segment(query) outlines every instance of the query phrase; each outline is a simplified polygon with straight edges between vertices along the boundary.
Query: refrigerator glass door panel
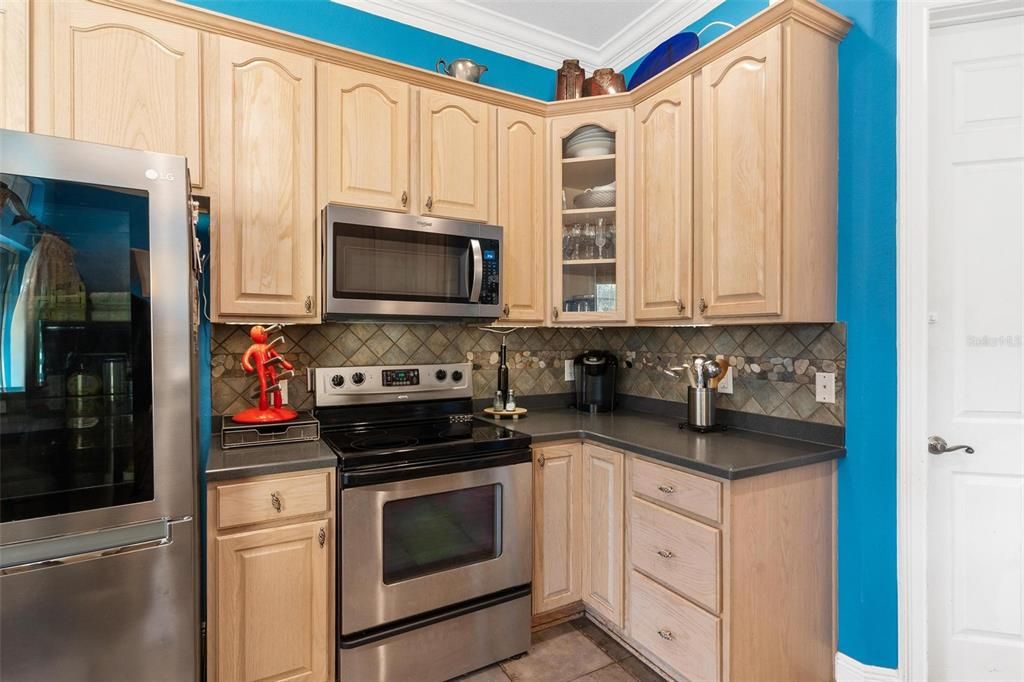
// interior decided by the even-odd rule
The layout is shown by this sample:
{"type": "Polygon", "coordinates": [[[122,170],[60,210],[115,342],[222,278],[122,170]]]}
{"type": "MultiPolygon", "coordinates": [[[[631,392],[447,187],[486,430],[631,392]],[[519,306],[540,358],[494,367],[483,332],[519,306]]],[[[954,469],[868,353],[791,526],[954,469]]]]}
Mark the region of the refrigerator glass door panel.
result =
{"type": "Polygon", "coordinates": [[[7,249],[4,297],[0,303],[2,376],[0,422],[0,530],[4,544],[113,527],[160,518],[179,519],[195,513],[195,453],[193,424],[191,316],[192,274],[186,165],[184,158],[0,130],[0,241],[7,249]]]}
{"type": "Polygon", "coordinates": [[[23,682],[43,680],[177,681],[198,679],[197,613],[198,606],[193,587],[197,562],[193,521],[170,524],[168,541],[104,557],[39,568],[0,577],[0,678],[7,682],[23,682]]]}

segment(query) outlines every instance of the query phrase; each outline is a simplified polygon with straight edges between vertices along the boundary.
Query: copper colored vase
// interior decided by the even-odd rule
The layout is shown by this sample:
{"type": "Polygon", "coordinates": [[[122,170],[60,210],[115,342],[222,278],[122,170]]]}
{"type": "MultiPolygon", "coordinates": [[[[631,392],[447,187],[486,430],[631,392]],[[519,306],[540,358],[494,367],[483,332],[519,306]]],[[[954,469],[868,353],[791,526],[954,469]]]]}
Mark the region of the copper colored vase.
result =
{"type": "Polygon", "coordinates": [[[623,75],[610,68],[603,68],[595,70],[591,78],[585,79],[583,88],[584,96],[591,96],[622,93],[626,91],[625,80],[623,75]]]}
{"type": "Polygon", "coordinates": [[[555,99],[560,100],[575,99],[583,96],[583,86],[585,78],[585,72],[579,64],[579,60],[575,59],[565,59],[561,68],[557,70],[556,88],[555,99]]]}

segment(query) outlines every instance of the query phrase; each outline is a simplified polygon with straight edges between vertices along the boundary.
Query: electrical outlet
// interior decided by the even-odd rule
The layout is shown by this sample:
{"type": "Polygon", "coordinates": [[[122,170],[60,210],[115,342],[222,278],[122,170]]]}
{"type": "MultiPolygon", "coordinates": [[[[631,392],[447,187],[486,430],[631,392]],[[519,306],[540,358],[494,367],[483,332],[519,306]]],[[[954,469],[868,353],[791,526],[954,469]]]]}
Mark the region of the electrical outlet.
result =
{"type": "Polygon", "coordinates": [[[835,374],[828,372],[816,372],[815,377],[816,402],[835,404],[835,374]]]}
{"type": "Polygon", "coordinates": [[[566,359],[564,362],[564,381],[574,381],[574,360],[570,359],[566,359]]]}
{"type": "Polygon", "coordinates": [[[288,380],[282,380],[277,383],[280,387],[281,391],[282,402],[287,405],[288,401],[288,380]]]}
{"type": "Polygon", "coordinates": [[[717,392],[723,394],[733,394],[733,369],[731,366],[726,368],[726,371],[719,381],[717,387],[717,392]]]}

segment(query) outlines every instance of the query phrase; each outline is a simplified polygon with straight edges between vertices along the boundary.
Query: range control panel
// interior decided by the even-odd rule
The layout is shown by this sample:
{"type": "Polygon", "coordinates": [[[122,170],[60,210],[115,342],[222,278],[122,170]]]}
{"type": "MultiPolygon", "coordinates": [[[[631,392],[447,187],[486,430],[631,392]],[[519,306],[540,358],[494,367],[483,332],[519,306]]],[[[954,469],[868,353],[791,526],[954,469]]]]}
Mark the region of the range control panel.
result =
{"type": "Polygon", "coordinates": [[[314,368],[307,369],[307,381],[314,394],[317,407],[363,404],[399,402],[409,400],[427,400],[472,397],[472,363],[452,363],[448,364],[406,366],[377,366],[314,368]]]}

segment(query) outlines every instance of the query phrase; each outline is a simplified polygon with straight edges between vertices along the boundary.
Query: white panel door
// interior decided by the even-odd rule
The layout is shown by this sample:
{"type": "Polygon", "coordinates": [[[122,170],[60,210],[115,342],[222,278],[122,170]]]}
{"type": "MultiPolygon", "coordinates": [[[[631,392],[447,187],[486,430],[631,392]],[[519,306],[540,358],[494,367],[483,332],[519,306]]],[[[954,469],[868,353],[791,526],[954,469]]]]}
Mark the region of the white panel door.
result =
{"type": "Polygon", "coordinates": [[[928,535],[929,668],[931,680],[1024,680],[1024,249],[1024,16],[938,28],[932,31],[930,125],[929,317],[929,432],[953,445],[970,444],[973,454],[962,449],[930,456],[928,535]]]}

